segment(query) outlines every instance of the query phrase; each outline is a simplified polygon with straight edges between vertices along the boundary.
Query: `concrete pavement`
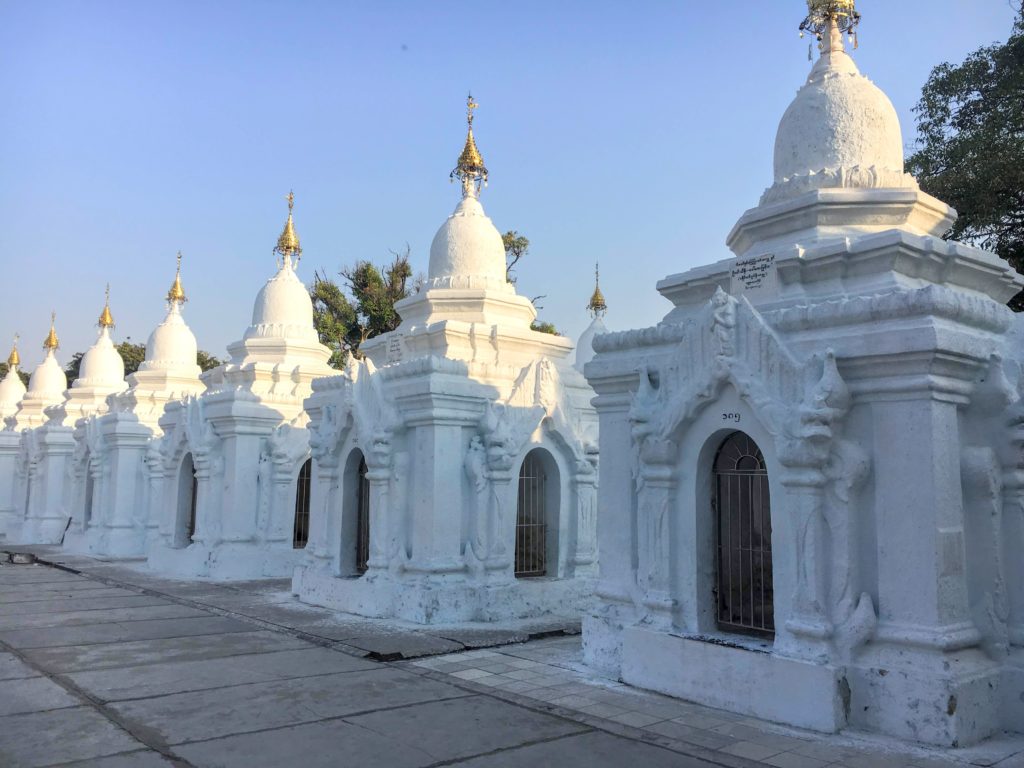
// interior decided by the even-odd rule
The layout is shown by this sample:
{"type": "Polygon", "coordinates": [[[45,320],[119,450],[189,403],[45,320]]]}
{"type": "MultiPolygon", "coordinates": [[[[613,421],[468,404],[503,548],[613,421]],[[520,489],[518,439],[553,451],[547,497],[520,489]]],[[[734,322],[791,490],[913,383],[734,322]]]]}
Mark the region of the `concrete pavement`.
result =
{"type": "Polygon", "coordinates": [[[563,621],[430,629],[347,616],[296,603],[283,580],[236,583],[182,582],[164,579],[127,564],[43,553],[62,566],[0,564],[0,766],[294,766],[487,766],[701,766],[802,768],[970,765],[1024,766],[1024,742],[1008,738],[971,750],[946,753],[853,736],[827,737],[788,729],[640,691],[595,676],[582,667],[575,623],[563,621]]]}

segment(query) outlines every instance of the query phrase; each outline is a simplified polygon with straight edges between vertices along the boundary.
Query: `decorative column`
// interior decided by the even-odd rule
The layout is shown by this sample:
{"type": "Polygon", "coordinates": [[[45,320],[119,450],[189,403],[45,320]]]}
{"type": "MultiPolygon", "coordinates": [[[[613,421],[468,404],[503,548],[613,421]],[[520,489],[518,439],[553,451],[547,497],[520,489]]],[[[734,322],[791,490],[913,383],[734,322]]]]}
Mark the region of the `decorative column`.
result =
{"type": "Polygon", "coordinates": [[[596,575],[597,552],[596,547],[596,522],[598,498],[597,484],[598,461],[596,452],[588,452],[585,461],[578,461],[573,479],[577,507],[575,549],[572,560],[575,576],[583,576],[596,575]]]}
{"type": "Polygon", "coordinates": [[[676,484],[675,467],[678,449],[674,441],[649,438],[642,441],[637,496],[639,541],[638,552],[638,582],[642,590],[644,607],[656,614],[656,622],[666,625],[671,624],[671,612],[676,602],[670,595],[669,580],[671,547],[670,522],[670,509],[676,484]]]}

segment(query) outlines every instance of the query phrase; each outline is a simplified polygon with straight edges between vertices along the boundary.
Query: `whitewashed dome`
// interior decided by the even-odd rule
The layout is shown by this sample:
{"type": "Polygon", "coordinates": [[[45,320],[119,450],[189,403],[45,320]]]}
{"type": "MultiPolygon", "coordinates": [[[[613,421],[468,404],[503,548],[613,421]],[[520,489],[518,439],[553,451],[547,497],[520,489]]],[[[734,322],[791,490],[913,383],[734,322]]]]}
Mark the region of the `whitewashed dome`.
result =
{"type": "Polygon", "coordinates": [[[317,341],[318,337],[313,324],[313,309],[308,290],[295,273],[290,258],[286,257],[278,271],[260,290],[255,300],[251,325],[245,334],[245,338],[260,337],[293,338],[317,341]]]}
{"type": "Polygon", "coordinates": [[[155,328],[147,340],[145,361],[139,367],[139,371],[158,370],[191,370],[197,367],[197,358],[198,348],[195,336],[184,320],[180,310],[180,304],[176,301],[172,301],[167,315],[162,323],[155,328]]]}
{"type": "Polygon", "coordinates": [[[124,365],[123,360],[111,340],[108,326],[102,326],[97,340],[82,357],[79,372],[79,377],[74,383],[74,387],[100,387],[121,385],[124,381],[124,365]]]}
{"type": "Polygon", "coordinates": [[[595,316],[590,324],[581,335],[576,343],[574,368],[582,373],[584,366],[594,358],[595,354],[593,343],[596,336],[607,333],[607,329],[600,316],[595,316]]]}
{"type": "Polygon", "coordinates": [[[450,178],[459,180],[462,187],[462,199],[435,235],[431,245],[428,272],[428,284],[430,288],[459,288],[499,290],[511,292],[515,289],[507,280],[505,250],[501,235],[486,214],[478,198],[482,188],[487,182],[488,172],[475,141],[473,130],[473,111],[478,106],[470,95],[467,101],[467,132],[465,144],[450,178]]]}
{"type": "Polygon", "coordinates": [[[473,194],[467,194],[436,233],[431,246],[428,273],[431,288],[480,288],[509,289],[505,268],[505,251],[501,235],[485,212],[479,200],[473,194]]]}
{"type": "Polygon", "coordinates": [[[0,382],[0,417],[12,414],[16,407],[26,392],[26,389],[15,367],[11,366],[6,375],[0,382]]]}
{"type": "Polygon", "coordinates": [[[49,348],[43,361],[31,374],[27,394],[41,400],[52,401],[60,400],[64,392],[68,387],[66,374],[55,358],[54,348],[49,348]]]}
{"type": "Polygon", "coordinates": [[[903,140],[898,114],[886,94],[859,71],[853,60],[844,50],[841,32],[833,25],[831,35],[825,34],[822,53],[812,69],[808,79],[782,117],[776,137],[774,155],[774,184],[763,196],[762,203],[788,198],[813,189],[843,187],[863,188],[896,187],[917,187],[912,177],[904,173],[903,140]]]}

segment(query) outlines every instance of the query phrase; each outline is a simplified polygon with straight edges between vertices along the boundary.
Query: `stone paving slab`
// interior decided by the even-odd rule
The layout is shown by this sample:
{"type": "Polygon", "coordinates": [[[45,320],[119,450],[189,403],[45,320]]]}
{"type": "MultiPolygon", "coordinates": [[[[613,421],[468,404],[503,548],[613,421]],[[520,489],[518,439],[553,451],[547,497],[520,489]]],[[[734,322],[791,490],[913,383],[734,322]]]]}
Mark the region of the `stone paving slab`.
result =
{"type": "Polygon", "coordinates": [[[15,604],[29,602],[38,602],[42,600],[73,600],[90,598],[131,596],[137,593],[128,590],[100,585],[96,586],[94,582],[88,588],[68,590],[42,590],[26,589],[0,593],[0,605],[15,604]]]}
{"type": "Polygon", "coordinates": [[[111,708],[125,718],[145,725],[170,745],[315,721],[383,708],[469,695],[467,692],[441,682],[423,680],[399,669],[380,667],[371,671],[342,673],[192,692],[111,704],[111,708]]]}
{"type": "Polygon", "coordinates": [[[155,639],[162,639],[252,631],[253,625],[218,616],[201,615],[197,617],[130,621],[121,623],[96,624],[62,627],[49,627],[0,631],[0,641],[18,649],[30,649],[99,644],[155,639]]]}
{"type": "Polygon", "coordinates": [[[548,715],[487,697],[475,696],[375,712],[345,719],[348,721],[413,748],[423,750],[438,761],[449,761],[518,746],[525,740],[534,741],[546,740],[589,730],[582,724],[548,715]]]}
{"type": "Polygon", "coordinates": [[[96,758],[144,748],[142,744],[93,709],[85,707],[0,717],[0,764],[6,768],[32,768],[79,760],[96,758]]]}
{"type": "Polygon", "coordinates": [[[306,643],[294,637],[267,631],[253,631],[223,635],[211,635],[120,643],[99,644],[27,650],[24,655],[31,661],[54,673],[61,673],[102,668],[113,668],[171,661],[197,660],[307,647],[306,643]]]}
{"type": "Polygon", "coordinates": [[[196,661],[160,663],[138,666],[71,673],[65,676],[83,690],[100,700],[111,701],[149,697],[283,679],[307,677],[343,672],[360,671],[380,668],[375,662],[352,657],[323,648],[303,648],[196,661]]]}
{"type": "Polygon", "coordinates": [[[459,762],[460,768],[522,768],[526,766],[552,766],[581,765],[580,758],[585,755],[587,768],[621,768],[636,766],[646,768],[705,768],[709,763],[658,747],[599,732],[592,732],[548,741],[459,762]]]}
{"type": "Polygon", "coordinates": [[[165,757],[158,752],[150,750],[142,750],[94,759],[61,764],[60,768],[171,768],[176,765],[169,759],[165,757]]]}
{"type": "Polygon", "coordinates": [[[9,715],[43,711],[76,706],[81,703],[62,687],[44,677],[37,676],[23,679],[5,681],[0,688],[0,717],[9,715]]]}
{"type": "Polygon", "coordinates": [[[49,599],[5,604],[0,612],[5,616],[37,614],[48,614],[56,612],[109,610],[110,609],[172,604],[166,600],[153,596],[130,593],[126,596],[49,599]]]}
{"type": "Polygon", "coordinates": [[[0,681],[12,680],[38,676],[39,673],[31,667],[27,665],[12,653],[8,652],[0,652],[0,681]]]}
{"type": "Polygon", "coordinates": [[[172,751],[196,766],[207,768],[278,768],[300,764],[302,768],[338,768],[342,766],[373,768],[423,768],[437,762],[425,752],[339,719],[266,731],[251,733],[173,747],[172,751]],[[302,746],[301,761],[296,758],[297,744],[302,746]]]}
{"type": "Polygon", "coordinates": [[[210,614],[199,609],[172,603],[102,610],[77,610],[59,611],[31,614],[0,614],[0,631],[4,630],[100,624],[110,622],[123,622],[158,619],[175,619],[205,616],[210,614]]]}

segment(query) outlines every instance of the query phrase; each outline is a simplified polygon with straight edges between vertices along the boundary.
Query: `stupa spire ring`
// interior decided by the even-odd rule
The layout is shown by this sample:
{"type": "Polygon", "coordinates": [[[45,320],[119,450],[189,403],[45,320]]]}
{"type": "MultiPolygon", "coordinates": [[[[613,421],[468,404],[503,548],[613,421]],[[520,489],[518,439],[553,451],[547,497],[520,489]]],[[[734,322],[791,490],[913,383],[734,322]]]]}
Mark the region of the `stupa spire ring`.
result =
{"type": "Polygon", "coordinates": [[[110,291],[110,286],[108,282],[105,291],[105,305],[98,320],[98,326],[101,328],[111,328],[115,325],[109,305],[110,291]]]}
{"type": "Polygon", "coordinates": [[[465,143],[456,165],[450,175],[450,179],[459,179],[462,184],[464,197],[477,197],[481,187],[486,185],[488,177],[488,172],[483,159],[476,145],[473,129],[474,111],[478,106],[470,93],[467,98],[467,134],[465,143]]]}
{"type": "Polygon", "coordinates": [[[607,304],[599,285],[599,263],[595,263],[595,287],[587,307],[588,311],[595,317],[603,317],[607,311],[607,304]]]}
{"type": "Polygon", "coordinates": [[[20,364],[20,355],[18,349],[19,334],[16,333],[13,338],[13,344],[12,349],[7,361],[9,368],[16,369],[20,364]]]}
{"type": "Polygon", "coordinates": [[[857,45],[857,29],[861,16],[855,7],[855,0],[807,0],[808,14],[799,26],[801,38],[806,33],[815,35],[823,52],[843,50],[842,34],[847,32],[855,49],[857,45]]]}
{"type": "Polygon", "coordinates": [[[43,348],[47,350],[55,350],[59,348],[59,340],[55,328],[55,323],[56,311],[51,311],[51,324],[49,332],[43,344],[43,348]]]}
{"type": "Polygon", "coordinates": [[[293,259],[296,263],[301,257],[302,250],[300,246],[299,238],[295,230],[293,220],[294,194],[291,190],[286,197],[288,204],[288,219],[274,249],[274,253],[282,257],[286,264],[290,265],[293,259]]]}
{"type": "Polygon", "coordinates": [[[187,298],[181,282],[180,276],[182,257],[181,251],[177,251],[177,260],[176,275],[173,283],[167,294],[167,301],[173,304],[182,304],[186,302],[187,298]]]}

